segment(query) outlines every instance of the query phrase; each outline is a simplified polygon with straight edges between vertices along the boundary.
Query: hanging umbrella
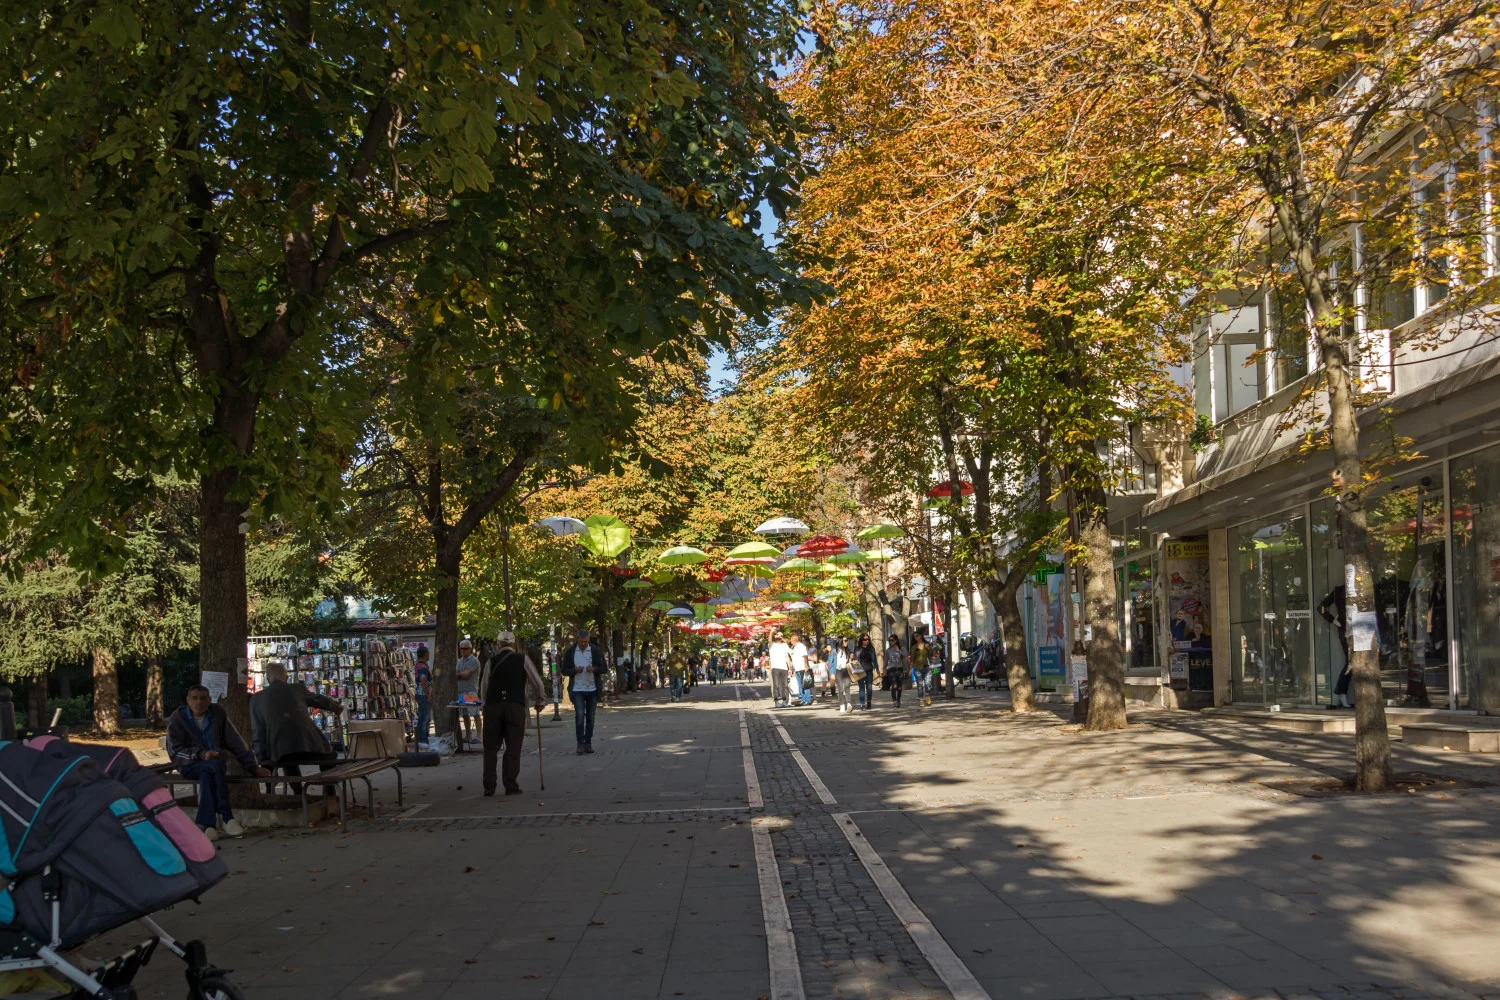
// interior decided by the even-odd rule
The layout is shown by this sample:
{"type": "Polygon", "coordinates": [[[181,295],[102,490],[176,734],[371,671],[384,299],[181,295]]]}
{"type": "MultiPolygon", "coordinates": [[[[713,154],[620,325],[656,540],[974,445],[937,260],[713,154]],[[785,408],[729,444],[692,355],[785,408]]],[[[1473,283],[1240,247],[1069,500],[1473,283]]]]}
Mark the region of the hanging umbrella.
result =
{"type": "Polygon", "coordinates": [[[594,515],[584,521],[585,529],[580,535],[580,544],[601,562],[613,561],[632,546],[632,538],[628,526],[619,518],[608,515],[594,515]]]}
{"type": "MultiPolygon", "coordinates": [[[[926,495],[930,498],[944,498],[951,497],[953,493],[953,483],[944,481],[931,488],[926,495]]],[[[975,491],[972,483],[965,481],[960,481],[958,485],[959,496],[968,496],[973,495],[975,491]]]]}
{"type": "Polygon", "coordinates": [[[779,554],[780,556],[789,558],[798,555],[800,550],[800,545],[796,544],[793,544],[781,550],[779,554]]]}
{"type": "Polygon", "coordinates": [[[868,561],[872,558],[871,554],[857,549],[844,552],[834,556],[830,560],[831,563],[843,565],[848,564],[859,563],[868,561]]]}
{"type": "Polygon", "coordinates": [[[548,529],[554,536],[559,537],[583,534],[588,530],[585,522],[580,519],[564,516],[549,516],[535,522],[536,526],[548,529]]]}
{"type": "Polygon", "coordinates": [[[806,524],[794,518],[788,517],[778,517],[766,521],[753,530],[755,534],[776,536],[805,534],[809,530],[806,524]]]}
{"type": "Polygon", "coordinates": [[[726,558],[724,562],[725,566],[769,565],[775,561],[775,557],[759,557],[757,558],[726,558]]]}
{"type": "Polygon", "coordinates": [[[800,571],[819,570],[819,564],[810,559],[804,558],[799,556],[789,559],[776,568],[780,571],[800,571]]]}
{"type": "Polygon", "coordinates": [[[697,548],[690,546],[676,546],[666,550],[658,556],[658,562],[667,566],[680,566],[701,564],[710,558],[708,554],[697,548]]]}
{"type": "Polygon", "coordinates": [[[745,559],[775,558],[781,554],[777,547],[760,540],[754,540],[737,546],[728,553],[728,560],[745,559]]]}
{"type": "Polygon", "coordinates": [[[622,589],[648,589],[653,585],[645,579],[630,579],[622,584],[622,589]]]}
{"type": "Polygon", "coordinates": [[[772,599],[780,601],[795,601],[802,600],[803,596],[800,592],[786,591],[777,595],[772,599]]]}
{"type": "Polygon", "coordinates": [[[720,596],[709,599],[706,604],[710,606],[719,607],[731,605],[736,603],[731,599],[720,596]]]}
{"type": "Polygon", "coordinates": [[[658,571],[647,575],[644,578],[658,584],[671,582],[676,579],[675,574],[669,571],[658,571]]]}
{"type": "Polygon", "coordinates": [[[677,617],[693,617],[695,613],[691,607],[674,606],[666,613],[670,616],[677,617]]]}
{"type": "Polygon", "coordinates": [[[876,523],[862,529],[854,535],[857,540],[870,540],[903,537],[906,533],[900,526],[888,523],[876,523]]]}
{"type": "Polygon", "coordinates": [[[785,610],[790,611],[810,610],[812,606],[804,600],[785,604],[785,610]]]}
{"type": "Polygon", "coordinates": [[[819,602],[830,603],[842,599],[845,595],[837,591],[821,591],[814,595],[814,600],[819,602]]]}
{"type": "Polygon", "coordinates": [[[732,576],[723,581],[719,588],[719,596],[735,601],[744,601],[751,600],[754,596],[750,585],[743,579],[737,576],[732,576]]]}
{"type": "Polygon", "coordinates": [[[865,553],[868,561],[887,561],[895,558],[895,554],[887,550],[870,552],[865,553]]]}
{"type": "Polygon", "coordinates": [[[815,559],[836,555],[849,549],[850,545],[845,539],[829,535],[818,535],[801,542],[798,547],[797,555],[815,559]]]}
{"type": "Polygon", "coordinates": [[[654,602],[649,605],[649,609],[660,611],[669,611],[676,606],[671,602],[664,600],[660,600],[654,602]]]}

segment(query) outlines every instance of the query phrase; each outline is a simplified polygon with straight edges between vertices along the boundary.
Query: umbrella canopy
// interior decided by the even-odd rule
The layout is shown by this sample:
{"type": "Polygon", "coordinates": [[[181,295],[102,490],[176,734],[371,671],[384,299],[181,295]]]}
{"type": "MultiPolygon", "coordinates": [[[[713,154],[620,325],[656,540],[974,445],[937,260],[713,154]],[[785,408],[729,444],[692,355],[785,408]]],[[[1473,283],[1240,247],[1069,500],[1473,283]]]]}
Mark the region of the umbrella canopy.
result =
{"type": "Polygon", "coordinates": [[[622,589],[647,589],[653,585],[646,580],[640,579],[632,579],[625,581],[622,585],[622,589]]]}
{"type": "Polygon", "coordinates": [[[905,536],[905,531],[897,525],[888,523],[876,523],[862,529],[854,535],[857,540],[866,540],[885,539],[901,537],[905,536]]]}
{"type": "Polygon", "coordinates": [[[841,565],[871,561],[871,554],[858,549],[854,549],[839,554],[832,557],[830,562],[841,565]]]}
{"type": "Polygon", "coordinates": [[[776,536],[805,534],[809,530],[806,524],[794,518],[788,517],[778,517],[766,521],[753,530],[755,534],[776,536]]]}
{"type": "Polygon", "coordinates": [[[667,613],[669,616],[691,618],[695,613],[691,607],[685,607],[673,606],[667,613]]]}
{"type": "Polygon", "coordinates": [[[729,598],[720,596],[714,597],[705,602],[708,605],[718,607],[732,605],[735,601],[729,598]]]}
{"type": "Polygon", "coordinates": [[[821,591],[815,594],[814,600],[827,603],[841,599],[844,595],[840,592],[836,591],[821,591]]]}
{"type": "Polygon", "coordinates": [[[778,548],[762,540],[754,540],[737,546],[729,552],[728,559],[744,559],[775,558],[781,554],[778,548]]]}
{"type": "Polygon", "coordinates": [[[736,576],[728,578],[721,583],[719,589],[719,596],[734,601],[742,601],[751,600],[754,595],[750,586],[745,580],[736,576]]]}
{"type": "Polygon", "coordinates": [[[557,537],[583,534],[588,530],[584,520],[565,516],[552,516],[540,519],[535,524],[548,530],[557,537]]]}
{"type": "Polygon", "coordinates": [[[664,565],[673,566],[695,565],[708,561],[708,554],[697,548],[690,546],[676,546],[666,550],[658,556],[658,562],[664,565]]]}
{"type": "Polygon", "coordinates": [[[724,562],[725,566],[769,565],[775,561],[775,557],[761,557],[751,558],[737,557],[735,558],[726,558],[724,562]]]}
{"type": "Polygon", "coordinates": [[[819,564],[810,559],[798,556],[787,560],[777,568],[781,571],[798,571],[819,570],[819,564]]]}
{"type": "Polygon", "coordinates": [[[803,600],[803,595],[799,592],[787,591],[776,595],[774,599],[780,601],[794,601],[803,600]]]}
{"type": "Polygon", "coordinates": [[[802,542],[798,547],[797,555],[810,558],[821,558],[831,556],[848,550],[851,546],[845,539],[829,535],[817,535],[802,542]]]}
{"type": "Polygon", "coordinates": [[[800,545],[796,544],[793,544],[781,550],[780,556],[789,558],[798,555],[800,550],[800,545]]]}
{"type": "Polygon", "coordinates": [[[796,601],[785,605],[785,610],[791,611],[806,610],[810,610],[812,606],[805,601],[796,601]]]}
{"type": "Polygon", "coordinates": [[[660,600],[654,602],[649,605],[649,609],[660,611],[669,611],[676,606],[671,602],[664,600],[660,600]]]}
{"type": "Polygon", "coordinates": [[[600,561],[610,561],[617,558],[632,546],[632,538],[628,526],[619,518],[608,515],[594,515],[584,521],[585,529],[580,536],[580,544],[600,561]]]}
{"type": "Polygon", "coordinates": [[[888,561],[894,558],[894,553],[884,550],[880,551],[868,552],[865,555],[869,561],[888,561]]]}
{"type": "MultiPolygon", "coordinates": [[[[953,483],[944,481],[931,488],[926,495],[930,498],[941,498],[953,496],[953,483]]],[[[960,496],[969,496],[974,494],[974,486],[969,481],[960,481],[958,485],[960,496]]]]}

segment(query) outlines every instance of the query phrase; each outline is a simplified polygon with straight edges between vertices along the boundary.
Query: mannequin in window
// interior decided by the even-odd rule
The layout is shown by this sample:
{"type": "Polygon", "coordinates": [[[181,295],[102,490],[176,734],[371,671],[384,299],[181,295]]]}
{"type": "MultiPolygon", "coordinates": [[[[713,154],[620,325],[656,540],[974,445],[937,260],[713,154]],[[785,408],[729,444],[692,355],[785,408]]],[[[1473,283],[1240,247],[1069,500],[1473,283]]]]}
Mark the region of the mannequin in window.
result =
{"type": "Polygon", "coordinates": [[[1353,708],[1349,698],[1349,691],[1351,676],[1347,632],[1347,607],[1345,586],[1341,584],[1335,587],[1320,603],[1317,609],[1320,617],[1334,627],[1343,655],[1343,661],[1333,690],[1331,708],[1353,708]]]}

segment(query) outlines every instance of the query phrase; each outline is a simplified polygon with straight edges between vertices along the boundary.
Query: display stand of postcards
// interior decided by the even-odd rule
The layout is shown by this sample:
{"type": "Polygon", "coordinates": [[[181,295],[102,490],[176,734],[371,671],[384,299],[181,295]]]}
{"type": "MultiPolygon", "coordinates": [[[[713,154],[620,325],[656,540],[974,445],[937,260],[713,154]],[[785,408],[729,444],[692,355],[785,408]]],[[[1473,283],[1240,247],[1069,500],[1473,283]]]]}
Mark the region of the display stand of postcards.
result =
{"type": "Polygon", "coordinates": [[[352,719],[362,719],[374,717],[368,714],[362,639],[355,637],[319,637],[302,639],[298,645],[294,682],[301,683],[309,690],[339,702],[345,707],[342,717],[314,708],[310,713],[314,723],[335,743],[344,743],[343,724],[352,719]]]}
{"type": "Polygon", "coordinates": [[[251,696],[265,687],[265,666],[271,662],[279,662],[288,667],[289,674],[294,668],[294,662],[298,654],[299,640],[295,635],[248,637],[246,655],[248,666],[248,690],[251,696]]]}
{"type": "Polygon", "coordinates": [[[395,639],[369,635],[365,640],[366,714],[359,718],[400,720],[410,729],[415,721],[414,682],[414,657],[412,651],[395,639]]]}

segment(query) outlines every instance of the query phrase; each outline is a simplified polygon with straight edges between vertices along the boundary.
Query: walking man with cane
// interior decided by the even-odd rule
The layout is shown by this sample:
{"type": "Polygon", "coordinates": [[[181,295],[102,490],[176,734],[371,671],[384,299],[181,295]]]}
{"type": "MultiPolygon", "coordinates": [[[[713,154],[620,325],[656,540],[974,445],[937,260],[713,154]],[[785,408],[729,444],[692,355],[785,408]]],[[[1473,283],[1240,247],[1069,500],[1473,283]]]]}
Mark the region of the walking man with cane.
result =
{"type": "Polygon", "coordinates": [[[496,636],[499,646],[491,663],[486,689],[483,693],[483,789],[486,796],[494,795],[497,788],[496,771],[497,757],[503,743],[504,757],[501,775],[507,795],[519,794],[520,755],[527,725],[528,704],[536,706],[539,712],[545,696],[541,678],[529,657],[517,650],[513,632],[503,631],[496,636]]]}

